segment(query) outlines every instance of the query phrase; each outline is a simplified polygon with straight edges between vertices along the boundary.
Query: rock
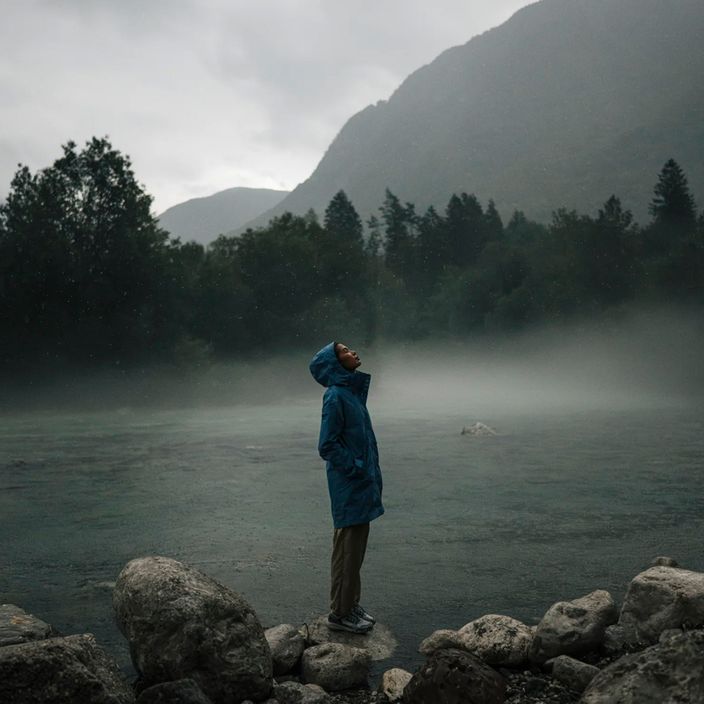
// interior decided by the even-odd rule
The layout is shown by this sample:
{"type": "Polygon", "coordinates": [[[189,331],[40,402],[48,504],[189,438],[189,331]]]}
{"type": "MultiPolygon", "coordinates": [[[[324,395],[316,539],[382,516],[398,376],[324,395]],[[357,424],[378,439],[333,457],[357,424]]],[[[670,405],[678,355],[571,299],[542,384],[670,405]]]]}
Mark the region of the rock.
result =
{"type": "Polygon", "coordinates": [[[310,625],[306,624],[300,630],[308,645],[318,645],[326,643],[336,643],[362,649],[368,652],[374,661],[387,659],[393,654],[397,646],[397,641],[388,627],[378,623],[368,633],[361,635],[338,631],[331,631],[326,625],[327,615],[316,618],[310,625]]]}
{"type": "Polygon", "coordinates": [[[142,691],[137,699],[137,704],[213,704],[194,680],[187,678],[174,681],[160,683],[147,688],[142,691]]]}
{"type": "Polygon", "coordinates": [[[378,689],[392,704],[401,701],[403,694],[405,688],[412,678],[412,674],[400,668],[393,668],[383,673],[378,689]]]}
{"type": "Polygon", "coordinates": [[[602,647],[606,654],[611,655],[622,653],[625,647],[625,633],[623,628],[617,624],[614,624],[609,626],[605,629],[602,647]]]}
{"type": "Polygon", "coordinates": [[[283,675],[292,671],[300,659],[305,647],[305,641],[297,627],[287,624],[283,624],[266,630],[265,636],[272,654],[274,676],[283,675]]]}
{"type": "Polygon", "coordinates": [[[123,679],[117,665],[97,643],[93,635],[83,634],[32,641],[0,648],[0,701],[15,704],[74,704],[78,703],[103,704],[135,704],[134,692],[123,679]]]}
{"type": "Polygon", "coordinates": [[[467,427],[462,427],[461,435],[465,435],[467,434],[477,436],[496,436],[497,432],[486,424],[479,422],[477,422],[472,425],[467,427]]]}
{"type": "Polygon", "coordinates": [[[194,679],[206,695],[214,701],[240,701],[249,698],[259,702],[269,696],[272,688],[272,658],[262,627],[254,611],[243,597],[201,572],[170,558],[160,557],[144,557],[130,561],[119,575],[113,595],[113,604],[118,626],[129,642],[132,661],[146,686],[186,678],[194,679]]]}
{"type": "Polygon", "coordinates": [[[54,637],[59,635],[51,625],[28,613],[16,605],[10,604],[0,604],[0,646],[12,645],[54,637]]]}
{"type": "Polygon", "coordinates": [[[670,557],[664,556],[658,556],[653,559],[649,567],[658,566],[675,567],[673,568],[679,567],[677,561],[670,557]]]}
{"type": "Polygon", "coordinates": [[[476,655],[486,663],[490,665],[507,666],[519,666],[528,660],[530,649],[533,639],[533,632],[531,628],[519,621],[507,616],[490,614],[481,617],[463,626],[457,633],[457,638],[462,648],[476,655]]]}
{"type": "Polygon", "coordinates": [[[279,704],[326,704],[331,700],[324,690],[316,685],[307,685],[291,682],[285,683],[274,687],[275,698],[279,704]]]}
{"type": "Polygon", "coordinates": [[[669,639],[640,652],[624,656],[602,670],[592,681],[583,694],[580,704],[659,704],[679,702],[704,702],[704,631],[691,631],[669,639]]]}
{"type": "Polygon", "coordinates": [[[581,661],[565,655],[561,655],[544,663],[549,667],[554,679],[575,691],[582,692],[599,672],[599,668],[581,661]]]}
{"type": "Polygon", "coordinates": [[[620,614],[619,623],[624,629],[626,642],[633,643],[642,642],[648,644],[654,643],[665,629],[700,626],[704,624],[704,574],[677,568],[655,566],[637,575],[629,585],[620,614]]]}
{"type": "Polygon", "coordinates": [[[413,675],[404,692],[404,704],[504,704],[506,683],[494,670],[470,653],[457,649],[442,649],[435,652],[413,675]]]}
{"type": "Polygon", "coordinates": [[[438,650],[449,648],[461,648],[461,644],[458,632],[450,629],[441,629],[435,631],[420,643],[419,650],[420,653],[427,656],[438,650]]]}
{"type": "Polygon", "coordinates": [[[618,618],[616,606],[610,594],[603,590],[597,590],[581,598],[567,602],[559,602],[550,607],[537,627],[531,648],[530,657],[537,663],[563,654],[577,656],[588,652],[596,648],[602,643],[606,627],[616,622],[618,618]]]}
{"type": "Polygon", "coordinates": [[[302,675],[305,682],[319,685],[328,691],[336,691],[366,686],[371,662],[371,656],[366,650],[337,643],[325,643],[308,648],[304,651],[301,662],[302,675]]]}
{"type": "Polygon", "coordinates": [[[667,629],[661,633],[659,637],[658,642],[662,643],[668,640],[681,634],[683,630],[679,629],[667,629]]]}

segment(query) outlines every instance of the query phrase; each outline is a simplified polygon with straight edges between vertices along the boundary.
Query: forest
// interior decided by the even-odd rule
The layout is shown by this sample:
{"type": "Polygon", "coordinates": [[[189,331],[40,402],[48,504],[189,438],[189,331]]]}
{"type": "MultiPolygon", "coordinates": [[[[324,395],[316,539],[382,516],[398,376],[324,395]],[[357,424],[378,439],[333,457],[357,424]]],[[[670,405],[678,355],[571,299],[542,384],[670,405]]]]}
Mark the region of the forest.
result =
{"type": "Polygon", "coordinates": [[[151,212],[152,198],[136,179],[128,157],[115,150],[107,138],[93,138],[81,149],[69,141],[54,164],[33,174],[25,165],[18,168],[0,212],[0,364],[4,375],[28,374],[34,371],[110,367],[128,368],[151,363],[202,364],[211,360],[256,357],[284,349],[314,349],[332,338],[366,346],[379,341],[492,335],[587,317],[592,319],[640,302],[704,304],[704,214],[698,212],[684,172],[672,158],[653,177],[653,192],[648,194],[650,222],[640,225],[614,194],[595,214],[585,214],[557,206],[548,225],[531,221],[517,209],[505,223],[491,200],[483,205],[472,193],[448,194],[447,205],[422,212],[387,189],[380,197],[379,213],[363,223],[345,191],[338,192],[321,215],[311,210],[303,216],[286,213],[238,236],[220,236],[208,247],[170,237],[151,212]]]}

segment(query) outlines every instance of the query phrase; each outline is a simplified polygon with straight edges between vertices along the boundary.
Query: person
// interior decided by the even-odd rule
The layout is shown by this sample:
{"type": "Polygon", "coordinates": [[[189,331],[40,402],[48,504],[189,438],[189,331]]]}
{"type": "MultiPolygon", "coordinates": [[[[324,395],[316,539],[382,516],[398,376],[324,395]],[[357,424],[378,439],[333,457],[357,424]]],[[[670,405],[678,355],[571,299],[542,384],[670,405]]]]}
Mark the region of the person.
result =
{"type": "Polygon", "coordinates": [[[373,627],[375,620],[360,604],[361,590],[360,572],[366,550],[370,522],[385,513],[382,503],[382,479],[379,463],[378,447],[366,405],[371,376],[357,370],[361,363],[358,354],[341,342],[331,342],[316,353],[309,366],[313,379],[326,388],[323,398],[321,426],[318,447],[319,454],[326,462],[326,473],[334,527],[331,566],[330,611],[327,621],[327,628],[361,634],[366,633],[373,627]]]}

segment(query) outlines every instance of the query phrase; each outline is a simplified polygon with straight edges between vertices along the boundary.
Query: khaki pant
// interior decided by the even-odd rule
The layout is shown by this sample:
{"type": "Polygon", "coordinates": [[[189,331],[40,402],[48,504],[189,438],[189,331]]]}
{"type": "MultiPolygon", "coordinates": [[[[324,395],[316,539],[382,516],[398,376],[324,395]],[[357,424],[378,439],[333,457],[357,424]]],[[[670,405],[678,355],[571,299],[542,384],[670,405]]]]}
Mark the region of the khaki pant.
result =
{"type": "Polygon", "coordinates": [[[369,523],[365,523],[334,530],[333,541],[333,549],[331,563],[331,577],[330,610],[336,615],[342,617],[347,616],[353,607],[359,603],[361,595],[361,588],[360,571],[364,558],[369,532],[369,523]]]}

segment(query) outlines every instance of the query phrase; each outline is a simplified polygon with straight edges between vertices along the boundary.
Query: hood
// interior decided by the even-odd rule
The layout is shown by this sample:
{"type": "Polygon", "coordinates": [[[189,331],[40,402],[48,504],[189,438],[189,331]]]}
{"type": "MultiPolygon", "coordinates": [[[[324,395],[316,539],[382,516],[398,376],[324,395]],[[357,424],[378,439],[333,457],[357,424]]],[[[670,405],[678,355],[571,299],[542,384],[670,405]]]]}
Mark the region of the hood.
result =
{"type": "Polygon", "coordinates": [[[357,371],[351,372],[345,369],[339,362],[335,353],[335,342],[331,342],[316,353],[310,363],[309,368],[314,379],[324,387],[336,386],[348,386],[365,400],[371,378],[369,374],[357,371]]]}

